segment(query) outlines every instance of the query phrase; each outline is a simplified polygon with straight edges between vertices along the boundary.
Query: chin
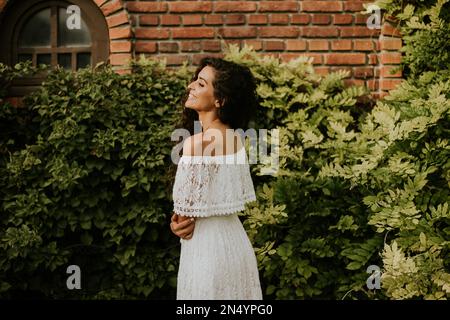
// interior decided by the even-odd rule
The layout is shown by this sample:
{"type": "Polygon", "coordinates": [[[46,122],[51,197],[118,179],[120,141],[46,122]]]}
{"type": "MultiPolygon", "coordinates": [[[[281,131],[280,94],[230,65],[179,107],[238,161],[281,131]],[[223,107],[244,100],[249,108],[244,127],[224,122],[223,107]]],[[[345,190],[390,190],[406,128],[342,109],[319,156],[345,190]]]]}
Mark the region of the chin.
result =
{"type": "Polygon", "coordinates": [[[198,109],[196,105],[188,104],[190,103],[185,103],[185,107],[190,109],[197,110],[198,109]]]}

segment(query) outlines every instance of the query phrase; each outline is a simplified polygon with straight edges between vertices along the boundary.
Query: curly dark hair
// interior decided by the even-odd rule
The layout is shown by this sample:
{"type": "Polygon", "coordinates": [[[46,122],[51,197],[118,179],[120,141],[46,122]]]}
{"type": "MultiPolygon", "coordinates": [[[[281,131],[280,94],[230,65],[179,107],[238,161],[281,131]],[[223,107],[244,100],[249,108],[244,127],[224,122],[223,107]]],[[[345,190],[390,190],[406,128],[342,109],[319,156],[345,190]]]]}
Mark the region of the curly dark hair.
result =
{"type": "MultiPolygon", "coordinates": [[[[219,108],[218,117],[224,124],[228,124],[232,129],[236,129],[240,128],[244,130],[248,128],[249,122],[255,115],[257,107],[256,80],[248,67],[216,57],[204,57],[197,68],[191,82],[196,80],[200,72],[205,66],[209,66],[213,68],[215,72],[215,77],[212,83],[214,90],[214,96],[223,105],[219,108]]],[[[194,134],[194,121],[199,119],[196,111],[189,108],[183,107],[189,95],[189,89],[187,89],[182,99],[183,113],[181,123],[181,127],[187,129],[191,135],[194,134]]]]}

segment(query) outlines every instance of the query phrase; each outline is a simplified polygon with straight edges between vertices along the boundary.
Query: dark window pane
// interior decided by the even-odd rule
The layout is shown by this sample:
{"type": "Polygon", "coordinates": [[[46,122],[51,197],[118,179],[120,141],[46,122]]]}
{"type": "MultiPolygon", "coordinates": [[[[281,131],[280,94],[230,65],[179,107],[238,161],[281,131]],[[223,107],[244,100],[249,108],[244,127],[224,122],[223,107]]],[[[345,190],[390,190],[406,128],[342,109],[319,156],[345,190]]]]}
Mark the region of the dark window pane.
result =
{"type": "Polygon", "coordinates": [[[43,64],[50,65],[51,63],[51,54],[37,54],[37,59],[36,61],[39,66],[39,64],[43,64]]]}
{"type": "Polygon", "coordinates": [[[65,69],[71,70],[72,66],[71,59],[71,54],[69,53],[61,53],[63,54],[58,54],[58,64],[64,68],[65,69]]]}
{"type": "Polygon", "coordinates": [[[72,18],[77,14],[75,13],[67,14],[67,8],[58,8],[58,46],[91,46],[91,41],[90,32],[84,20],[80,16],[80,25],[78,30],[76,25],[77,19],[72,18]],[[70,25],[72,29],[68,29],[70,25]]]}
{"type": "Polygon", "coordinates": [[[32,60],[32,54],[19,54],[18,57],[18,62],[24,62],[30,60],[32,60]]]}
{"type": "Polygon", "coordinates": [[[38,12],[29,19],[24,25],[21,30],[19,34],[18,45],[20,47],[50,47],[50,29],[51,31],[50,22],[50,16],[51,10],[48,8],[38,12]]]}
{"type": "Polygon", "coordinates": [[[77,56],[77,69],[84,68],[90,65],[91,65],[91,54],[89,53],[78,53],[77,56]]]}

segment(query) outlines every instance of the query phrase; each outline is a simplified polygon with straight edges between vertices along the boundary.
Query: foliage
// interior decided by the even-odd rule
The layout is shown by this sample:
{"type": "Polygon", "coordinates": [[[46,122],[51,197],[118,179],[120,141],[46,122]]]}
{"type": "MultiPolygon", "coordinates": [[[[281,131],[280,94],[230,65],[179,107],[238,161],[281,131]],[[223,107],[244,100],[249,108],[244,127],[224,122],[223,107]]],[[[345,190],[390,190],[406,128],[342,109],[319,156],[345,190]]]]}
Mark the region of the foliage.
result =
{"type": "MultiPolygon", "coordinates": [[[[168,72],[163,64],[143,59],[133,64],[133,74],[118,75],[109,67],[100,67],[94,70],[87,69],[74,73],[58,69],[51,72],[39,90],[24,100],[25,106],[21,114],[29,113],[28,122],[34,129],[27,132],[30,136],[26,141],[16,141],[14,135],[2,136],[1,144],[0,233],[0,288],[2,295],[11,297],[32,294],[57,298],[80,297],[98,298],[167,297],[173,295],[176,277],[177,242],[167,231],[167,222],[171,207],[168,198],[171,182],[167,174],[172,144],[169,138],[179,111],[177,105],[180,93],[186,85],[185,74],[168,72]],[[82,273],[82,291],[73,293],[66,288],[66,268],[72,264],[80,265],[82,273]]],[[[15,117],[14,108],[3,105],[0,117],[0,126],[21,129],[23,117],[15,117]]]]}
{"type": "Polygon", "coordinates": [[[378,0],[373,3],[386,11],[386,13],[396,18],[398,26],[403,36],[404,45],[402,49],[404,55],[402,63],[405,70],[405,74],[409,74],[413,77],[417,77],[423,72],[448,70],[450,66],[450,0],[378,0]]]}
{"type": "Polygon", "coordinates": [[[367,277],[366,268],[371,264],[382,263],[378,253],[383,243],[383,235],[378,235],[368,223],[367,209],[362,200],[364,190],[351,190],[351,182],[339,177],[326,177],[320,175],[322,168],[335,158],[343,158],[345,150],[341,153],[334,151],[343,148],[356,138],[358,119],[363,118],[367,112],[366,89],[362,87],[345,87],[343,79],[348,75],[345,71],[339,71],[322,77],[314,73],[310,59],[301,57],[286,63],[270,57],[261,58],[255,53],[245,48],[239,52],[236,48],[229,56],[232,60],[249,66],[259,81],[258,87],[261,109],[257,128],[275,128],[279,130],[279,168],[275,176],[258,176],[265,165],[261,163],[253,167],[258,200],[258,204],[245,210],[245,225],[257,251],[266,297],[279,299],[342,298],[348,291],[357,292],[352,296],[362,298],[375,295],[364,289],[367,277]]]}

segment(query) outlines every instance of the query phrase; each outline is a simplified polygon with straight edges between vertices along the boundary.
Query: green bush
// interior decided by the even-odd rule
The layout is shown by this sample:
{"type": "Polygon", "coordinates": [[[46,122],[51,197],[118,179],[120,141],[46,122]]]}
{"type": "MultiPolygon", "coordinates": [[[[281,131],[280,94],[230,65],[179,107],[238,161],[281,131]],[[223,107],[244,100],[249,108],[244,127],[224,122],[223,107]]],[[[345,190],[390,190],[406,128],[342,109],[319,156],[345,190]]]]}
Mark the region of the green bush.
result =
{"type": "Polygon", "coordinates": [[[1,156],[0,259],[0,289],[5,297],[36,295],[56,298],[83,297],[95,298],[172,297],[174,293],[178,252],[178,243],[168,230],[168,218],[172,209],[169,200],[171,181],[167,173],[172,143],[169,138],[179,111],[179,97],[186,85],[186,72],[171,73],[161,64],[146,59],[134,64],[133,74],[118,75],[109,67],[100,67],[93,71],[88,69],[73,74],[60,69],[50,72],[41,89],[24,100],[25,108],[19,110],[3,105],[0,115],[0,126],[22,130],[25,112],[29,113],[25,123],[31,126],[26,139],[2,133],[1,156]],[[82,291],[70,292],[66,287],[66,268],[71,264],[79,265],[82,272],[82,291]]]}
{"type": "Polygon", "coordinates": [[[314,73],[310,58],[301,58],[285,63],[269,58],[260,59],[255,53],[243,52],[231,55],[234,61],[249,65],[259,81],[258,90],[261,106],[257,128],[278,128],[280,143],[280,167],[275,177],[258,175],[264,167],[262,163],[253,167],[259,203],[245,212],[245,225],[257,250],[266,297],[280,299],[303,299],[312,298],[331,299],[342,298],[347,292],[362,291],[352,297],[365,298],[374,294],[363,290],[368,276],[365,269],[371,264],[382,264],[377,254],[383,243],[383,235],[379,235],[368,223],[368,211],[363,202],[364,190],[353,189],[351,182],[339,177],[322,177],[321,173],[331,160],[345,157],[345,147],[358,136],[358,119],[364,119],[370,108],[366,89],[362,87],[345,87],[344,80],[348,74],[341,71],[321,77],[314,73]]]}
{"type": "Polygon", "coordinates": [[[450,70],[450,2],[447,0],[381,0],[373,2],[397,20],[396,26],[400,29],[403,36],[404,45],[402,49],[404,53],[402,64],[404,68],[405,75],[412,77],[418,77],[422,72],[450,70]]]}

